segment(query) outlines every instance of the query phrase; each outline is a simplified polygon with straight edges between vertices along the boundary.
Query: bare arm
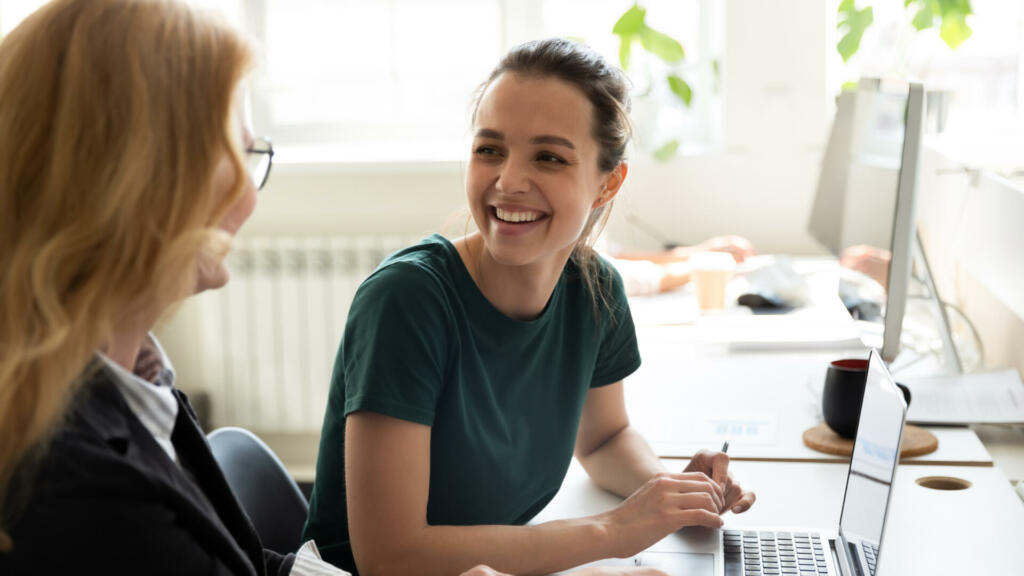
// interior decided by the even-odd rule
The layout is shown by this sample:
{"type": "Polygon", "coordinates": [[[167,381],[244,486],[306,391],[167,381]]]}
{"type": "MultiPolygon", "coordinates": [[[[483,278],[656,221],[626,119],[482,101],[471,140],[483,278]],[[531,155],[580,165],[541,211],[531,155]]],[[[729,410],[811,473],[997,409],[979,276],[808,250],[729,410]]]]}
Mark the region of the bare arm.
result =
{"type": "Polygon", "coordinates": [[[614,520],[608,526],[619,555],[630,555],[646,548],[673,531],[689,525],[720,527],[723,523],[719,515],[725,504],[725,488],[702,471],[668,472],[639,433],[629,425],[623,394],[622,381],[610,385],[589,390],[577,435],[575,454],[593,480],[607,490],[629,498],[609,514],[614,520]]]}
{"type": "Polygon", "coordinates": [[[647,260],[660,264],[668,264],[687,261],[695,252],[712,251],[726,252],[733,255],[737,263],[741,263],[748,258],[754,256],[756,252],[752,243],[744,237],[733,235],[712,237],[699,244],[692,246],[683,246],[659,252],[633,252],[616,254],[615,258],[631,260],[647,260]]]}
{"type": "MultiPolygon", "coordinates": [[[[364,576],[399,574],[455,574],[484,563],[501,572],[521,575],[550,573],[611,556],[626,557],[636,554],[670,533],[688,525],[721,526],[722,489],[702,473],[673,474],[659,471],[653,478],[648,472],[663,470],[650,449],[635,451],[644,441],[631,430],[621,435],[605,435],[609,442],[597,442],[586,459],[626,493],[632,484],[640,487],[617,508],[594,516],[550,522],[534,526],[430,526],[426,519],[430,472],[430,427],[368,412],[357,412],[349,416],[346,425],[346,480],[350,538],[357,565],[364,576]],[[616,475],[611,472],[615,455],[635,454],[636,460],[627,473],[616,475]]],[[[591,440],[601,437],[602,426],[595,426],[591,440]]],[[[589,416],[588,423],[599,424],[605,420],[589,416]]]]}
{"type": "Polygon", "coordinates": [[[623,381],[593,389],[588,392],[580,423],[575,446],[575,455],[592,479],[601,487],[623,497],[629,496],[656,474],[667,471],[642,436],[631,427],[625,408],[623,381]]]}
{"type": "MultiPolygon", "coordinates": [[[[700,451],[694,456],[682,475],[670,474],[665,468],[642,436],[630,426],[625,407],[623,381],[610,385],[590,390],[585,403],[575,446],[575,454],[593,480],[604,489],[623,496],[633,494],[655,478],[666,477],[678,477],[707,484],[706,490],[714,502],[716,513],[723,513],[727,510],[737,513],[747,511],[757,498],[753,492],[743,490],[728,469],[729,457],[721,452],[700,451]]],[[[692,523],[708,525],[706,517],[697,516],[692,523]]],[[[697,508],[704,507],[702,502],[697,502],[697,508]]]]}
{"type": "Polygon", "coordinates": [[[606,519],[595,517],[556,521],[534,526],[429,526],[426,519],[430,471],[430,427],[369,412],[356,412],[348,417],[346,431],[346,478],[350,536],[354,555],[361,574],[368,576],[383,574],[455,575],[479,564],[487,564],[500,571],[519,575],[552,573],[611,555],[606,519]]]}

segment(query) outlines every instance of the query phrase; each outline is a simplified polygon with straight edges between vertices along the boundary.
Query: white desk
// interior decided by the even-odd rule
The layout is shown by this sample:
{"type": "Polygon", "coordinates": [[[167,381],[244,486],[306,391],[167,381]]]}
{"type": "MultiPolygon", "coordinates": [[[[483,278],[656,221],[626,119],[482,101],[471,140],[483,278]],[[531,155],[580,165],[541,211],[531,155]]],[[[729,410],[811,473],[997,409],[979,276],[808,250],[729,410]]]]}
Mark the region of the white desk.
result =
{"type": "MultiPolygon", "coordinates": [[[[643,364],[625,383],[626,405],[633,425],[645,436],[660,457],[689,457],[702,448],[718,448],[727,436],[730,441],[730,456],[739,460],[777,460],[823,462],[840,462],[846,458],[821,453],[806,447],[802,440],[803,431],[820,423],[821,388],[828,362],[845,357],[866,357],[866,350],[788,351],[734,353],[725,345],[707,343],[701,339],[696,326],[639,326],[638,337],[643,364]]],[[[974,432],[970,428],[932,427],[930,431],[939,439],[939,448],[933,453],[909,460],[916,463],[992,466],[992,458],[974,432]]]]}
{"type": "MultiPolygon", "coordinates": [[[[879,576],[950,575],[1003,575],[1024,574],[1024,562],[1019,553],[1021,537],[1024,532],[1024,507],[998,468],[902,465],[898,470],[879,567],[879,576]],[[952,476],[970,481],[973,485],[967,490],[946,492],[924,488],[914,483],[917,478],[935,475],[952,476]]],[[[748,513],[726,516],[726,528],[832,530],[838,525],[848,467],[840,464],[776,462],[733,462],[732,469],[742,483],[757,492],[757,502],[748,513]]],[[[602,490],[592,483],[578,463],[574,461],[558,495],[531,523],[596,514],[616,506],[621,499],[602,490]]],[[[708,552],[717,547],[717,530],[686,528],[653,545],[652,551],[708,552]]],[[[664,460],[671,469],[683,469],[686,460],[664,460]]]]}
{"type": "Polygon", "coordinates": [[[995,465],[1002,469],[1008,478],[1015,481],[1024,481],[1024,426],[996,425],[976,425],[971,427],[991,454],[995,465]]]}

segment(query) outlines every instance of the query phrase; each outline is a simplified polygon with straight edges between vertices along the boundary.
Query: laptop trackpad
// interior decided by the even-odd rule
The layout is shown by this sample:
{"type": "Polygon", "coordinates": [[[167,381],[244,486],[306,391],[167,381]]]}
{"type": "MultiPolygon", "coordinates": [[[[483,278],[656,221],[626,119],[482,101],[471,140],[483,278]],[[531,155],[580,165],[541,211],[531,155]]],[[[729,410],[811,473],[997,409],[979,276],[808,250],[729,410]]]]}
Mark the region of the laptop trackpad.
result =
{"type": "Polygon", "coordinates": [[[672,575],[714,576],[714,555],[707,553],[663,552],[644,552],[636,557],[640,566],[647,566],[659,568],[672,575]]]}

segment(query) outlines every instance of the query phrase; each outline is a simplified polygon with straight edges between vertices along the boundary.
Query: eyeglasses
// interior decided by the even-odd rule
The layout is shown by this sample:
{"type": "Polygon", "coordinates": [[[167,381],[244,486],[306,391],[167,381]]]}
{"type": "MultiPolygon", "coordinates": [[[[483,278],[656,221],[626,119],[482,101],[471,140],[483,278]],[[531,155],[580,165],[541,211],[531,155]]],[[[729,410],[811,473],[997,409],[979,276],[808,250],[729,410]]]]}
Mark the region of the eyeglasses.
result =
{"type": "Polygon", "coordinates": [[[274,155],[274,150],[272,144],[269,139],[263,138],[257,138],[250,147],[246,149],[247,156],[246,159],[247,169],[257,190],[261,190],[264,186],[268,178],[272,164],[272,160],[274,155]]]}

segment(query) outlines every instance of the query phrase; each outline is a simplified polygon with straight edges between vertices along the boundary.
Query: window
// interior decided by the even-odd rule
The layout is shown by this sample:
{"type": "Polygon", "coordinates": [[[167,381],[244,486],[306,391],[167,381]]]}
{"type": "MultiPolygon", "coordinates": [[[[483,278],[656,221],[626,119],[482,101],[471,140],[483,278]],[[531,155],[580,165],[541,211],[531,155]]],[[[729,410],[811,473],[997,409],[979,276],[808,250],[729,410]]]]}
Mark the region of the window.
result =
{"type": "MultiPolygon", "coordinates": [[[[5,35],[15,28],[22,20],[47,2],[49,0],[0,0],[0,33],[5,35]]],[[[243,0],[184,0],[193,4],[210,8],[220,12],[236,23],[241,22],[243,11],[243,0]]]]}
{"type": "MultiPolygon", "coordinates": [[[[251,98],[256,130],[273,138],[280,162],[359,162],[456,160],[466,156],[471,100],[475,90],[508,48],[531,39],[560,36],[583,40],[617,64],[619,39],[610,32],[618,18],[633,4],[632,0],[190,0],[197,4],[219,10],[257,39],[261,62],[251,81],[251,98]]],[[[678,134],[684,150],[706,147],[715,141],[720,118],[717,90],[718,26],[714,17],[715,0],[645,0],[649,25],[680,40],[687,56],[677,71],[693,88],[692,107],[683,106],[667,89],[664,64],[634,48],[634,89],[644,97],[634,99],[634,119],[641,144],[650,147],[678,134]]],[[[39,0],[0,0],[0,26],[6,32],[43,2],[39,0]]]]}
{"type": "Polygon", "coordinates": [[[6,36],[9,32],[15,28],[23,19],[45,3],[45,0],[2,0],[0,3],[0,33],[6,36]]]}
{"type": "MultiPolygon", "coordinates": [[[[617,63],[618,43],[611,30],[617,19],[633,3],[625,0],[256,0],[248,3],[248,29],[264,42],[265,62],[256,80],[253,101],[257,124],[274,137],[283,161],[425,161],[464,158],[473,93],[507,49],[526,40],[554,36],[569,37],[585,41],[617,63]]],[[[657,143],[674,134],[686,134],[683,150],[707,146],[714,139],[718,107],[714,74],[714,38],[706,33],[710,0],[655,0],[644,3],[652,26],[679,39],[688,52],[681,72],[695,91],[691,109],[676,103],[665,84],[638,82],[637,90],[651,93],[647,108],[638,105],[636,116],[640,137],[657,143]]],[[[642,61],[638,78],[664,73],[664,64],[642,61]]]]}
{"type": "Polygon", "coordinates": [[[265,62],[256,79],[253,99],[256,121],[281,144],[283,161],[289,149],[303,148],[306,153],[326,150],[344,160],[405,159],[426,160],[457,157],[462,153],[471,95],[478,83],[484,79],[502,51],[499,3],[494,0],[446,0],[430,2],[419,0],[368,1],[364,0],[264,0],[260,9],[250,16],[263,22],[255,32],[264,40],[265,62]]]}
{"type": "MultiPolygon", "coordinates": [[[[1020,41],[1020,32],[1024,27],[1024,4],[1002,0],[970,0],[974,14],[967,19],[973,34],[954,51],[940,39],[938,28],[916,31],[911,23],[914,13],[913,7],[905,8],[903,2],[857,0],[857,7],[872,6],[875,21],[865,32],[858,52],[844,64],[835,49],[837,37],[831,39],[829,45],[829,89],[837,93],[841,84],[861,76],[900,77],[922,81],[929,93],[929,128],[933,130],[983,126],[994,127],[1005,124],[1008,118],[1024,116],[1024,99],[1021,70],[1024,45],[1020,41]]],[[[834,18],[839,2],[834,0],[830,14],[834,18]]],[[[835,20],[829,30],[835,30],[835,20]]]]}

